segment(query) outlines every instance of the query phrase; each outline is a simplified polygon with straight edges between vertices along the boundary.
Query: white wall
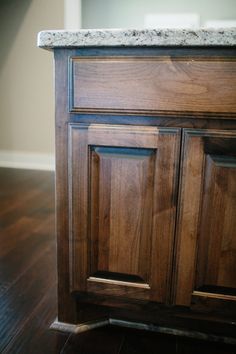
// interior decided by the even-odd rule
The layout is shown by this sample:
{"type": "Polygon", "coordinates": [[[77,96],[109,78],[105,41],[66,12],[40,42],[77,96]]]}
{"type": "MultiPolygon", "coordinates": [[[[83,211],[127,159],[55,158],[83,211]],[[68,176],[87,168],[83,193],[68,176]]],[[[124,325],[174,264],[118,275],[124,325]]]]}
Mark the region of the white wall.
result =
{"type": "Polygon", "coordinates": [[[201,24],[208,20],[227,19],[236,19],[236,0],[152,0],[82,0],[82,26],[85,28],[119,28],[123,27],[127,28],[134,27],[142,27],[144,24],[144,14],[155,12],[160,13],[200,13],[201,24]]]}
{"type": "Polygon", "coordinates": [[[81,9],[81,0],[64,0],[64,28],[69,30],[73,30],[81,28],[81,22],[82,18],[81,9]]]}
{"type": "Polygon", "coordinates": [[[0,166],[31,167],[45,168],[52,167],[54,148],[54,101],[53,78],[53,53],[40,49],[36,47],[36,38],[39,31],[45,29],[63,29],[64,13],[64,0],[0,0],[0,41],[1,45],[0,56],[0,166]]]}

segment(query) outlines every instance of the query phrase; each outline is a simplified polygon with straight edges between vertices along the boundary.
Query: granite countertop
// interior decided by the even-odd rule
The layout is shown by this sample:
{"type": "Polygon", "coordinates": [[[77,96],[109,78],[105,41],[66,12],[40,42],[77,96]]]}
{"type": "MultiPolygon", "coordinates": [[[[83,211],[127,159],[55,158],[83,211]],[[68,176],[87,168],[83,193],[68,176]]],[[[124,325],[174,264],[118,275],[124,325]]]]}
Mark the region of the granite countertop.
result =
{"type": "Polygon", "coordinates": [[[90,47],[113,46],[127,47],[128,46],[236,46],[236,27],[232,28],[204,29],[199,29],[195,30],[191,29],[85,29],[72,31],[64,30],[53,30],[43,31],[38,34],[38,46],[47,49],[67,47],[90,47]]]}

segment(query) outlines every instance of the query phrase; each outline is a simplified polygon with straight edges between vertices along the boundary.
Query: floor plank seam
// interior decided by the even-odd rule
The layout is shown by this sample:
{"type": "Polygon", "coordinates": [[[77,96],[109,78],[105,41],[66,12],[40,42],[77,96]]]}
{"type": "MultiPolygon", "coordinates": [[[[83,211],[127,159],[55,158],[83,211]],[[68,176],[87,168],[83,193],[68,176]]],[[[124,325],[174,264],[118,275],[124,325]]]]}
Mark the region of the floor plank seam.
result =
{"type": "Polygon", "coordinates": [[[118,353],[116,354],[121,354],[121,351],[125,341],[125,337],[126,337],[124,334],[120,345],[120,346],[118,350],[118,353]]]}
{"type": "Polygon", "coordinates": [[[64,350],[65,348],[66,350],[66,347],[70,339],[73,335],[74,334],[70,334],[67,339],[60,352],[60,354],[63,354],[64,350]]]}

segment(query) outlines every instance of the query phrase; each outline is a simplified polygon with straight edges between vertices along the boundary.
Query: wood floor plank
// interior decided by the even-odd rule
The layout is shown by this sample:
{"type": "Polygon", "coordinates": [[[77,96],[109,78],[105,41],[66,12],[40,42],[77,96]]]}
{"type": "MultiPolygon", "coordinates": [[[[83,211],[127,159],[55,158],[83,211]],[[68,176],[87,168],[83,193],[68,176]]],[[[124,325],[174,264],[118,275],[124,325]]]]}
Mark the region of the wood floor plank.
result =
{"type": "Polygon", "coordinates": [[[48,240],[55,240],[55,219],[54,215],[49,214],[46,218],[26,216],[21,217],[19,220],[3,230],[0,231],[0,239],[1,243],[0,254],[0,259],[13,249],[21,244],[21,242],[28,238],[32,236],[36,237],[39,233],[48,233],[48,240]]]}
{"type": "Polygon", "coordinates": [[[53,286],[49,288],[45,295],[35,308],[17,334],[6,347],[2,354],[51,354],[51,353],[55,354],[60,353],[70,334],[50,330],[49,327],[56,316],[57,312],[56,289],[55,284],[53,286]]]}
{"type": "Polygon", "coordinates": [[[0,169],[3,170],[12,170],[7,173],[0,172],[0,179],[1,183],[0,194],[0,230],[17,221],[20,217],[28,215],[29,216],[44,210],[50,208],[52,213],[54,212],[54,175],[52,172],[44,171],[38,173],[38,171],[29,171],[10,169],[0,169]],[[17,181],[17,172],[14,171],[19,171],[19,181],[17,181]],[[1,178],[2,174],[4,176],[3,181],[1,178]]]}
{"type": "Polygon", "coordinates": [[[49,246],[43,250],[45,251],[43,255],[28,272],[24,273],[11,288],[6,291],[0,299],[0,312],[1,316],[0,325],[0,353],[5,347],[19,331],[21,327],[30,315],[35,307],[48,290],[49,286],[55,282],[55,272],[50,270],[55,269],[55,250],[53,246],[49,246]]]}
{"type": "Polygon", "coordinates": [[[69,335],[49,330],[49,326],[56,316],[57,311],[56,290],[56,268],[54,198],[54,177],[53,173],[34,171],[0,169],[0,182],[2,187],[0,193],[0,286],[5,290],[0,299],[0,352],[9,353],[60,353],[69,335]]]}
{"type": "Polygon", "coordinates": [[[99,328],[86,332],[82,333],[78,335],[72,335],[67,342],[65,347],[63,349],[61,354],[72,354],[76,353],[80,354],[120,354],[120,350],[123,344],[125,333],[124,329],[120,328],[115,328],[112,326],[107,327],[99,328]]]}
{"type": "Polygon", "coordinates": [[[45,215],[45,211],[44,207],[47,203],[47,195],[45,195],[43,199],[42,197],[42,193],[40,190],[36,190],[30,194],[27,193],[21,200],[15,200],[15,201],[11,203],[11,206],[1,213],[0,218],[1,219],[0,224],[1,229],[5,228],[10,225],[17,222],[22,216],[26,216],[45,215]]]}
{"type": "Polygon", "coordinates": [[[28,229],[28,237],[24,239],[19,241],[12,250],[3,257],[0,258],[0,277],[1,281],[0,286],[0,300],[1,302],[1,297],[17,280],[21,278],[24,273],[32,267],[33,267],[39,258],[42,257],[45,251],[49,246],[53,246],[54,251],[55,253],[55,244],[49,235],[50,235],[47,229],[50,226],[50,229],[54,229],[49,225],[54,221],[54,218],[51,218],[42,224],[41,224],[37,231],[34,230],[30,232],[28,229]]]}
{"type": "Polygon", "coordinates": [[[16,223],[14,223],[5,228],[0,231],[0,239],[1,243],[0,252],[0,258],[4,257],[5,255],[25,239],[30,236],[30,234],[29,230],[32,230],[33,227],[35,227],[35,219],[27,216],[24,216],[18,219],[16,223]]]}

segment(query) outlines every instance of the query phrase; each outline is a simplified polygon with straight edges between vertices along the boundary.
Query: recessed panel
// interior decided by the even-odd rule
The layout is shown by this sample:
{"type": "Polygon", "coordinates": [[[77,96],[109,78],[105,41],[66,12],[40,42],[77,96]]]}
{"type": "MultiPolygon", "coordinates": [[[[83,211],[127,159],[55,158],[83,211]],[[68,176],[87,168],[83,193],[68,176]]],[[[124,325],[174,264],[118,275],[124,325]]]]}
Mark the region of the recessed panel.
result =
{"type": "Polygon", "coordinates": [[[150,262],[151,247],[152,217],[154,178],[154,170],[156,150],[152,149],[136,148],[108,147],[92,147],[91,152],[91,246],[91,263],[92,267],[91,272],[91,276],[99,272],[110,272],[110,274],[123,274],[132,277],[136,276],[140,282],[148,282],[150,262]]]}
{"type": "Polygon", "coordinates": [[[232,294],[232,288],[236,288],[236,278],[235,274],[236,268],[236,158],[220,155],[222,156],[206,156],[205,169],[203,204],[199,244],[197,268],[197,276],[196,289],[211,292],[218,292],[228,294],[232,294]]]}
{"type": "Polygon", "coordinates": [[[121,112],[127,115],[127,112],[145,112],[151,114],[161,112],[182,114],[186,112],[190,114],[198,113],[214,113],[223,114],[235,113],[236,109],[236,64],[235,60],[203,58],[197,58],[143,57],[139,58],[129,57],[115,57],[93,58],[71,58],[70,82],[72,97],[70,107],[71,111],[121,112]]]}
{"type": "Polygon", "coordinates": [[[184,142],[179,209],[179,221],[177,231],[177,251],[175,277],[176,281],[175,290],[175,304],[184,305],[190,306],[193,302],[201,302],[204,297],[213,304],[223,305],[223,301],[236,301],[236,186],[236,131],[217,131],[184,129],[184,142]]]}

